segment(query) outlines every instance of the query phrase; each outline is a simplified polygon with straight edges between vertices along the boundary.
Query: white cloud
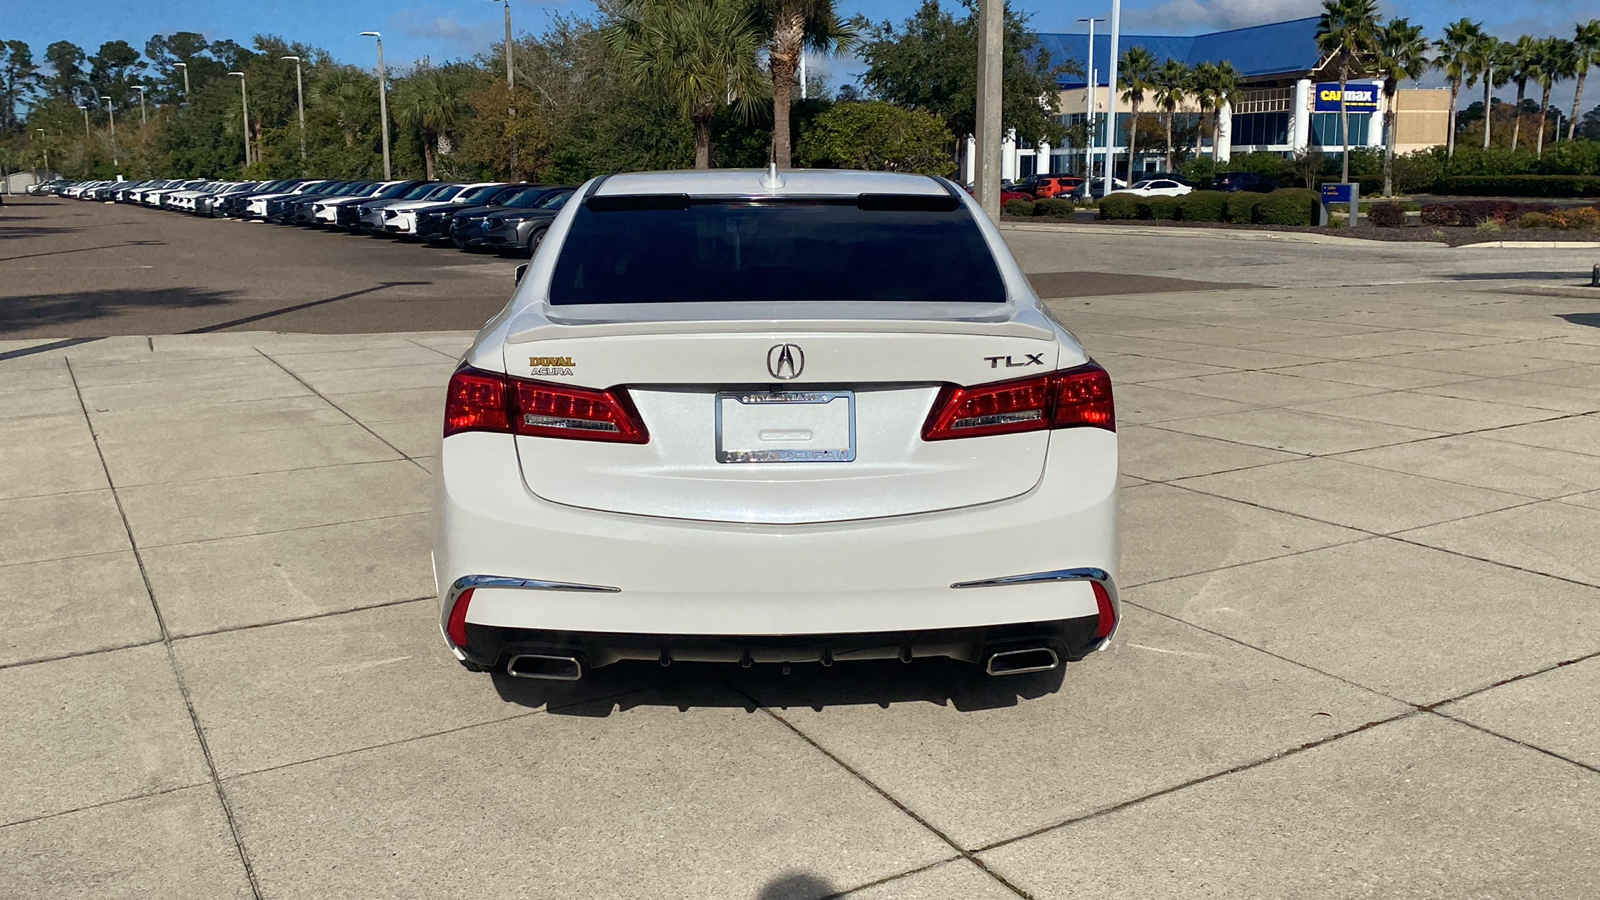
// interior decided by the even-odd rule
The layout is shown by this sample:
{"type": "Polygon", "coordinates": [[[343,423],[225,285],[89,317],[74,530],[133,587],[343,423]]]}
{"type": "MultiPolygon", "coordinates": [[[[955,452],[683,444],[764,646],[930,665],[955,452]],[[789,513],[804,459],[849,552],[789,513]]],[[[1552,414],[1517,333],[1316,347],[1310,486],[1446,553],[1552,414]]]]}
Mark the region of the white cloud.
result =
{"type": "Polygon", "coordinates": [[[503,29],[496,24],[482,23],[467,24],[450,17],[430,17],[418,10],[406,9],[395,13],[391,19],[392,28],[416,39],[441,43],[466,54],[486,53],[490,45],[497,40],[503,40],[503,29]]]}
{"type": "Polygon", "coordinates": [[[1161,33],[1188,34],[1224,30],[1306,17],[1319,14],[1322,8],[1319,0],[1167,0],[1147,9],[1130,9],[1125,14],[1125,29],[1161,33]]]}

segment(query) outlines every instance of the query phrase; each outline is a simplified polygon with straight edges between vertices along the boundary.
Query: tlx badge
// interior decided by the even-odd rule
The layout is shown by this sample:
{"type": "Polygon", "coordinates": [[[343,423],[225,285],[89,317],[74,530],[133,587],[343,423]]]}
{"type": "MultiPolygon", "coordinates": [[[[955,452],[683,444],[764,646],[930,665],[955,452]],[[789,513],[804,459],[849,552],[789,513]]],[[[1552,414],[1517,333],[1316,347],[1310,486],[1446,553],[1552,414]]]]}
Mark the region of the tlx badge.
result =
{"type": "Polygon", "coordinates": [[[991,368],[999,368],[1003,366],[1007,368],[1022,367],[1037,365],[1044,365],[1042,358],[1043,354],[1030,354],[1023,354],[1023,361],[1016,361],[1012,355],[985,357],[983,358],[991,364],[991,368]]]}

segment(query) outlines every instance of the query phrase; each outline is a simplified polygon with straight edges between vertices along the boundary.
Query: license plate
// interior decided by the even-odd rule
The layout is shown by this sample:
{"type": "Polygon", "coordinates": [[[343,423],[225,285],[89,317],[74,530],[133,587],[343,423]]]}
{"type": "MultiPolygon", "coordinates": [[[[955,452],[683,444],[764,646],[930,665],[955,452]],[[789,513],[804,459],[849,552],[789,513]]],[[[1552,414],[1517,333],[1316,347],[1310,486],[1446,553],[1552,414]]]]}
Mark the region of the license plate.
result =
{"type": "Polygon", "coordinates": [[[856,459],[855,398],[851,391],[790,392],[731,392],[716,394],[716,456],[719,463],[851,462],[856,459]]]}

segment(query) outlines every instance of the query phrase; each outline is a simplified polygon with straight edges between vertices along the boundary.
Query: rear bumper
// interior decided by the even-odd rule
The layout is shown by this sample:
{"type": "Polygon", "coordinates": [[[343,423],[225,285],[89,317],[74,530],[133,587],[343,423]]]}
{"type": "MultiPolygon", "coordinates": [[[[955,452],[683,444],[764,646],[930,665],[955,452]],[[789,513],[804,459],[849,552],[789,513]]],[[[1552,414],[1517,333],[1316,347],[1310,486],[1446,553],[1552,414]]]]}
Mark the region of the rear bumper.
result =
{"type": "MultiPolygon", "coordinates": [[[[747,647],[775,638],[801,638],[805,648],[839,643],[829,636],[927,632],[1098,619],[1094,580],[1107,586],[1115,610],[1117,559],[1116,435],[1096,428],[1052,432],[1052,449],[1038,486],[1018,498],[961,509],[876,519],[801,525],[744,525],[615,514],[553,504],[526,491],[511,436],[482,433],[455,434],[444,443],[437,479],[435,573],[440,594],[442,627],[464,585],[474,587],[466,619],[470,636],[481,626],[502,645],[538,643],[555,634],[604,649],[618,643],[593,636],[644,635],[693,643],[706,639],[747,647]],[[1095,569],[1102,575],[1028,580],[1007,577],[1095,569]],[[485,575],[535,582],[539,587],[474,583],[470,579],[485,575]]],[[[461,658],[489,665],[495,646],[454,648],[461,658]]],[[[1072,657],[1082,648],[1063,647],[1063,656],[1072,657]]]]}

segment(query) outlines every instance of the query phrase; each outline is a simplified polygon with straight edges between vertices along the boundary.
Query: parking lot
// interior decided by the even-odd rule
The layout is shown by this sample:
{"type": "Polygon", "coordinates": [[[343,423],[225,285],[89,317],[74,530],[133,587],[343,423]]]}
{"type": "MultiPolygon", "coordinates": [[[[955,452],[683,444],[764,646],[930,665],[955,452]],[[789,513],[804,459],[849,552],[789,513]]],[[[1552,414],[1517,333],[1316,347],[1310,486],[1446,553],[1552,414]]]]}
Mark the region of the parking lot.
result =
{"type": "Polygon", "coordinates": [[[513,262],[384,241],[58,200],[35,200],[0,212],[0,760],[0,898],[714,897],[719,898],[1288,897],[1589,898],[1600,892],[1600,294],[1582,287],[1600,251],[1483,249],[1049,226],[1006,231],[1024,269],[1115,378],[1121,442],[1124,624],[1112,649],[1042,678],[987,679],[971,666],[922,662],[777,669],[620,663],[570,685],[467,674],[442,646],[429,563],[430,482],[445,381],[475,328],[509,296],[513,262]]]}

